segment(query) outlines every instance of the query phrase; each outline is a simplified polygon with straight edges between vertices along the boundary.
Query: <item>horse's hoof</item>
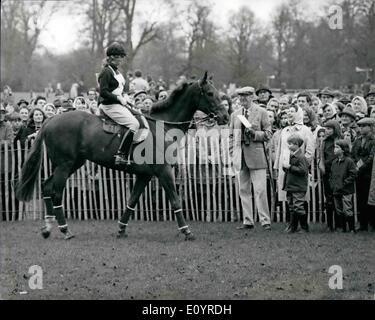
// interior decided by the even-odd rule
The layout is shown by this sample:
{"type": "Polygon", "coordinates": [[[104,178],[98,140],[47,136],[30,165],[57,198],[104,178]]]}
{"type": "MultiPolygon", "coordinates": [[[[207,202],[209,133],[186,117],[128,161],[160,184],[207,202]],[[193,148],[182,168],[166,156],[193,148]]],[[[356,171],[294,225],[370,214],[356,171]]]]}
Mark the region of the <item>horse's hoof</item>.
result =
{"type": "Polygon", "coordinates": [[[69,232],[66,234],[65,235],[64,239],[67,240],[69,240],[75,237],[74,234],[73,234],[69,232]]]}
{"type": "Polygon", "coordinates": [[[126,238],[128,237],[128,234],[125,232],[118,232],[116,237],[119,239],[126,238]]]}
{"type": "Polygon", "coordinates": [[[191,233],[187,234],[185,236],[185,241],[191,241],[196,240],[195,236],[191,233]]]}
{"type": "Polygon", "coordinates": [[[41,232],[42,235],[44,239],[46,239],[50,236],[51,232],[47,230],[47,229],[46,227],[42,227],[41,232]]]}

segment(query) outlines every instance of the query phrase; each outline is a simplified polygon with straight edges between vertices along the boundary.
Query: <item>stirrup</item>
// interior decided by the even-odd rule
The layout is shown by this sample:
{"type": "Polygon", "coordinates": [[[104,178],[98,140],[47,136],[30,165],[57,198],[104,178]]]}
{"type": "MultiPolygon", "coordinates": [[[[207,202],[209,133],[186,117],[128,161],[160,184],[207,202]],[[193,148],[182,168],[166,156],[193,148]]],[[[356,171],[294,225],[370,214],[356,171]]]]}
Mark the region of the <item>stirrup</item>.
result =
{"type": "Polygon", "coordinates": [[[128,157],[124,154],[119,154],[121,153],[114,155],[115,159],[115,165],[128,165],[132,164],[132,162],[129,157],[128,157]]]}

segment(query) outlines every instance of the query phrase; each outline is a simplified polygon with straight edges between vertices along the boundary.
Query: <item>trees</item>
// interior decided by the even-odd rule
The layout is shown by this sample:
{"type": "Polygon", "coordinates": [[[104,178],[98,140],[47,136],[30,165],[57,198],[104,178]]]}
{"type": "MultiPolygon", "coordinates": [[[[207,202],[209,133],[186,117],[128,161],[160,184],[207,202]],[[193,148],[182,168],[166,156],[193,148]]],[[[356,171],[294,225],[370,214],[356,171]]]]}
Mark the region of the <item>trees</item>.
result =
{"type": "Polygon", "coordinates": [[[371,68],[375,71],[375,15],[375,0],[343,0],[326,2],[315,15],[306,9],[303,2],[291,0],[275,8],[273,17],[269,24],[257,21],[253,12],[245,5],[227,16],[227,21],[215,20],[215,1],[201,2],[197,0],[179,2],[172,0],[164,0],[148,2],[137,0],[86,0],[75,4],[71,14],[81,14],[82,25],[77,27],[80,37],[80,48],[58,57],[40,53],[40,36],[56,13],[70,5],[69,1],[62,2],[42,0],[23,1],[3,0],[1,4],[1,81],[12,86],[16,90],[29,90],[43,83],[41,64],[50,70],[45,73],[58,76],[60,82],[76,81],[82,77],[88,85],[95,85],[95,73],[99,71],[108,44],[115,40],[123,42],[128,53],[126,71],[138,67],[155,78],[176,79],[180,74],[197,75],[206,70],[210,71],[220,83],[235,82],[239,85],[256,85],[274,73],[276,78],[272,85],[279,86],[285,81],[290,88],[317,88],[325,86],[337,87],[363,82],[364,76],[355,72],[355,67],[371,68]],[[340,5],[343,16],[343,30],[331,28],[329,21],[331,4],[340,5]]]}
{"type": "Polygon", "coordinates": [[[228,59],[232,68],[232,76],[235,82],[244,85],[251,80],[251,74],[255,72],[256,68],[252,62],[250,55],[250,49],[251,45],[255,40],[256,36],[255,19],[254,14],[248,7],[242,6],[238,11],[231,14],[229,18],[229,26],[227,42],[228,55],[228,59]]]}
{"type": "Polygon", "coordinates": [[[158,35],[157,21],[148,21],[144,19],[136,19],[137,0],[90,0],[86,5],[86,11],[87,26],[85,31],[88,35],[92,54],[94,54],[96,59],[96,66],[100,65],[100,60],[104,58],[104,52],[106,47],[115,40],[124,43],[127,53],[127,67],[132,69],[133,60],[143,46],[155,39],[158,35]],[[136,28],[140,30],[140,36],[138,42],[134,43],[134,31],[136,28]]]}
{"type": "Polygon", "coordinates": [[[44,0],[36,1],[21,1],[1,0],[1,58],[1,75],[2,81],[14,85],[20,85],[28,87],[32,87],[33,80],[31,76],[32,60],[34,53],[37,48],[40,35],[59,8],[61,4],[51,1],[44,0]],[[23,79],[18,78],[22,75],[23,79]]]}

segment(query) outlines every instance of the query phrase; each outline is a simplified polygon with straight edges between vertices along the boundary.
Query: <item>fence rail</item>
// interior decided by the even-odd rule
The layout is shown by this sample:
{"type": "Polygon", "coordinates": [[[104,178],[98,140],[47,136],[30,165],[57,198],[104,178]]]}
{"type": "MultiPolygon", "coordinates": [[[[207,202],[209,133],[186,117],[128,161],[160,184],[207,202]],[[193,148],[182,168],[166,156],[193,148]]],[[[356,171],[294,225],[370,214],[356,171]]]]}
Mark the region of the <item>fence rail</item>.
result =
{"type": "MultiPolygon", "coordinates": [[[[189,160],[174,166],[177,189],[180,196],[184,214],[187,220],[213,222],[242,221],[242,210],[239,195],[238,179],[224,159],[229,159],[229,151],[222,139],[215,137],[188,134],[184,140],[183,146],[179,151],[179,158],[189,160]]],[[[84,220],[93,219],[103,220],[108,219],[117,220],[122,214],[134,183],[134,175],[102,167],[88,161],[68,179],[64,196],[64,206],[67,218],[84,220]]],[[[33,198],[29,203],[20,202],[15,198],[14,187],[15,183],[21,171],[21,167],[30,146],[26,145],[22,150],[19,141],[16,145],[4,143],[0,144],[0,168],[1,172],[0,183],[1,190],[0,203],[1,220],[6,221],[34,220],[43,218],[44,212],[44,206],[41,193],[42,182],[51,174],[51,164],[45,152],[33,198]]],[[[159,221],[174,220],[171,207],[164,192],[157,179],[153,178],[147,186],[136,208],[134,219],[146,221],[159,221]]],[[[321,178],[314,161],[311,167],[311,182],[309,187],[310,199],[308,203],[309,221],[314,223],[324,221],[324,198],[321,178]]],[[[268,178],[268,187],[269,203],[273,222],[287,221],[286,204],[277,202],[272,191],[270,178],[268,178]]],[[[253,209],[257,220],[256,208],[253,209]]]]}

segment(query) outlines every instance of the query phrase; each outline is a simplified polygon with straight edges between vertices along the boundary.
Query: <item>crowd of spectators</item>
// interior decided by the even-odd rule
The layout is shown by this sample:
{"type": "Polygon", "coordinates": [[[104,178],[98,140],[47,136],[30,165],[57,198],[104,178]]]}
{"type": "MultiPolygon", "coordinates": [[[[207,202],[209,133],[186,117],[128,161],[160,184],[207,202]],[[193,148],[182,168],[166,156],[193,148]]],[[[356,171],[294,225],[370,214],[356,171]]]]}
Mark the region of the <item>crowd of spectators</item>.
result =
{"type": "MultiPolygon", "coordinates": [[[[266,110],[272,130],[272,137],[266,144],[268,154],[271,160],[276,187],[278,201],[288,201],[283,187],[284,181],[283,159],[289,155],[288,145],[290,138],[297,132],[302,139],[301,149],[310,165],[313,160],[322,176],[326,204],[327,224],[328,230],[332,231],[343,226],[338,225],[337,211],[342,211],[342,202],[337,202],[338,193],[344,192],[344,186],[338,191],[332,184],[332,168],[339,156],[335,149],[341,146],[344,156],[352,159],[355,165],[355,180],[358,208],[360,215],[360,230],[367,230],[369,224],[375,229],[374,208],[369,205],[375,205],[374,159],[375,147],[374,129],[375,125],[375,87],[371,86],[363,95],[357,95],[335,91],[327,87],[315,92],[308,90],[292,93],[276,93],[266,86],[261,86],[255,91],[257,104],[266,110]]],[[[35,137],[43,124],[47,119],[64,112],[84,111],[99,116],[97,88],[90,88],[85,92],[78,95],[66,97],[59,91],[52,100],[40,95],[31,100],[21,99],[15,103],[11,89],[5,85],[2,95],[0,114],[0,141],[16,142],[20,140],[21,146],[35,137]]],[[[141,70],[127,73],[127,91],[135,107],[147,113],[154,102],[168,98],[171,91],[182,82],[189,80],[184,76],[180,77],[174,85],[169,86],[161,79],[156,81],[149,77],[143,78],[141,70]]],[[[240,97],[236,93],[222,90],[221,95],[222,104],[232,113],[241,107],[240,97]]],[[[205,129],[216,125],[212,119],[200,124],[205,129]]],[[[198,111],[194,118],[204,117],[198,111]]],[[[294,139],[297,146],[301,141],[294,139]]]]}

